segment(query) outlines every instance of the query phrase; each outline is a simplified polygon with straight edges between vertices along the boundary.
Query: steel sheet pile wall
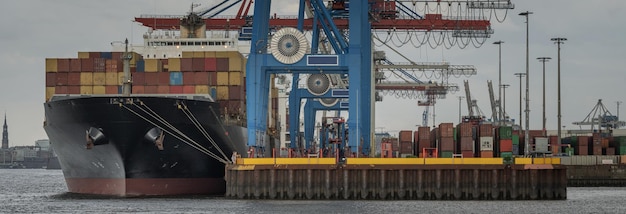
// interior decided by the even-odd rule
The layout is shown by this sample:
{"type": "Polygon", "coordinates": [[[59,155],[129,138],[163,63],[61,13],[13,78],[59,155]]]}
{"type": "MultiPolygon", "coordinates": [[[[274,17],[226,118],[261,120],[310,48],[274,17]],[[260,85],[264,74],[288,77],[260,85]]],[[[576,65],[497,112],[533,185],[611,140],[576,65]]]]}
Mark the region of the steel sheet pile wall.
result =
{"type": "Polygon", "coordinates": [[[225,179],[227,184],[226,197],[238,199],[324,199],[345,199],[349,200],[360,199],[399,200],[537,200],[554,199],[563,200],[567,198],[566,189],[567,180],[565,168],[559,166],[549,169],[534,169],[520,165],[229,165],[226,169],[225,179]]]}

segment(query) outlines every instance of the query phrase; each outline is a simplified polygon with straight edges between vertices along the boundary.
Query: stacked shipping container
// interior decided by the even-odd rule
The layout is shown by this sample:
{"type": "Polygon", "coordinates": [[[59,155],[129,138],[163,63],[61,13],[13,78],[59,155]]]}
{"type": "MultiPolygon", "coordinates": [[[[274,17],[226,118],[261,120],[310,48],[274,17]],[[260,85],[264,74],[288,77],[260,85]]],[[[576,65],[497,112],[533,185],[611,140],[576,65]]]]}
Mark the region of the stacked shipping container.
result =
{"type": "Polygon", "coordinates": [[[457,129],[455,129],[459,132],[457,134],[458,138],[457,153],[461,153],[463,157],[474,157],[474,151],[475,147],[474,143],[473,130],[474,128],[472,124],[468,123],[462,123],[457,125],[457,129]]]}
{"type": "Polygon", "coordinates": [[[439,136],[437,148],[439,149],[440,153],[440,157],[451,157],[454,152],[455,143],[454,138],[454,127],[452,123],[441,123],[438,129],[439,133],[438,137],[439,136]]]}
{"type": "Polygon", "coordinates": [[[493,128],[492,124],[483,124],[479,125],[479,138],[478,149],[480,152],[480,157],[486,158],[490,158],[494,157],[493,148],[493,128]]]}

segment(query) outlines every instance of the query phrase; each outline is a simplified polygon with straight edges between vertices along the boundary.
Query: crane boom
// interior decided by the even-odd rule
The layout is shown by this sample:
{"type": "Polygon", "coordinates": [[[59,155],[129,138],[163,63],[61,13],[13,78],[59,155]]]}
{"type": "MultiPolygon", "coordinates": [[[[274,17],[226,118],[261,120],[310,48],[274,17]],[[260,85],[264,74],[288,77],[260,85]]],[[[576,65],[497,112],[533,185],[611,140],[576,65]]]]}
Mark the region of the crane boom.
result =
{"type": "Polygon", "coordinates": [[[473,105],[470,93],[469,84],[469,83],[466,79],[464,82],[464,86],[466,95],[466,99],[468,108],[468,116],[470,116],[470,117],[474,116],[473,108],[472,107],[473,105]]]}
{"type": "Polygon", "coordinates": [[[495,101],[493,89],[492,85],[492,81],[489,80],[488,83],[488,87],[490,99],[491,108],[492,112],[492,118],[494,122],[498,122],[499,120],[497,112],[497,102],[495,101]]]}

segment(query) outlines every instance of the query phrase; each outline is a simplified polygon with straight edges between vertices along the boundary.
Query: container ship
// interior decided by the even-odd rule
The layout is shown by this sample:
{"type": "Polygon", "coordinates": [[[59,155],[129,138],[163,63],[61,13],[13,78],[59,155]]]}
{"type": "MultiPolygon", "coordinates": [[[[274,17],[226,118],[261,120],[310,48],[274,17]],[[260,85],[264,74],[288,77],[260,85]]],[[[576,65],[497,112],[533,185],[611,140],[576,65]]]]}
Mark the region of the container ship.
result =
{"type": "MultiPolygon", "coordinates": [[[[238,39],[227,32],[206,34],[205,28],[187,27],[181,24],[180,30],[156,32],[151,31],[145,34],[143,45],[129,46],[127,42],[112,42],[112,52],[78,52],[78,58],[46,58],[46,92],[44,128],[48,135],[65,177],[69,192],[77,193],[122,196],[167,195],[202,195],[221,194],[225,193],[224,169],[235,151],[246,158],[245,69],[245,58],[241,52],[249,51],[249,46],[239,45],[238,39]]],[[[273,109],[271,116],[275,115],[277,110],[273,109]]],[[[273,102],[277,100],[274,91],[273,102]]]]}

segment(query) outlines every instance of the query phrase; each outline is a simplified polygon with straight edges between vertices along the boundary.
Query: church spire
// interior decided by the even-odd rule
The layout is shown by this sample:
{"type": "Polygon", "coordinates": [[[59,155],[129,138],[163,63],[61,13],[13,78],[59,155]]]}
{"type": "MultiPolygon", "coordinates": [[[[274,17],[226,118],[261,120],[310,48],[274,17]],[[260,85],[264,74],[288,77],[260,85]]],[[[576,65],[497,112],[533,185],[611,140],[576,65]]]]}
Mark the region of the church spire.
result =
{"type": "Polygon", "coordinates": [[[8,129],[6,113],[5,111],[4,126],[3,124],[2,141],[2,149],[8,149],[9,145],[8,144],[8,129]]]}

